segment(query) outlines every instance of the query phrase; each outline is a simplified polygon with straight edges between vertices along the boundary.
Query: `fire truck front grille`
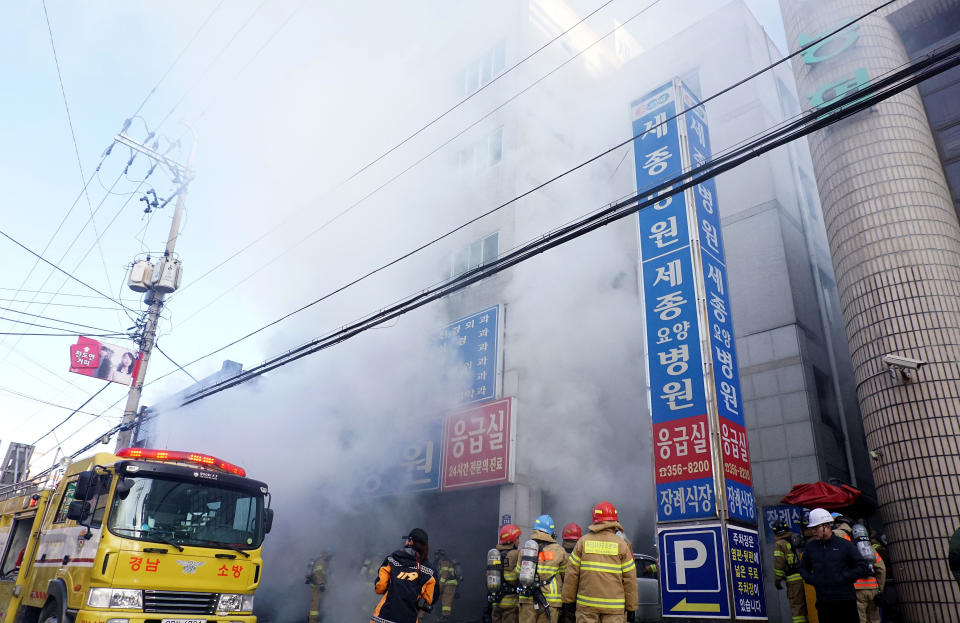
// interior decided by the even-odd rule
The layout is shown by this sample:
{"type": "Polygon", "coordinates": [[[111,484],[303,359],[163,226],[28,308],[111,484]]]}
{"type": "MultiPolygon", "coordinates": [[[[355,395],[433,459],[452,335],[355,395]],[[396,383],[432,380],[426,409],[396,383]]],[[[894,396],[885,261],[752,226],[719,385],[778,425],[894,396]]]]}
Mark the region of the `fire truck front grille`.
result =
{"type": "Polygon", "coordinates": [[[151,612],[181,614],[214,614],[218,598],[217,593],[152,590],[144,590],[143,599],[143,612],[151,612]]]}

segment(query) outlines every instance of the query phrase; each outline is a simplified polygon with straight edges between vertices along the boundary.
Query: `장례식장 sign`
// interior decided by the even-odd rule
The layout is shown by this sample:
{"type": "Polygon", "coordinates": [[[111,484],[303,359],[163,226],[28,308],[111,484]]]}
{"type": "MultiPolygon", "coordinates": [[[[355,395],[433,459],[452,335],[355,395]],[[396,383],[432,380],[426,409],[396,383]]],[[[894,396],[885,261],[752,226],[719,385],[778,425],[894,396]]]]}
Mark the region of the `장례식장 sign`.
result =
{"type": "Polygon", "coordinates": [[[469,409],[448,415],[445,419],[443,453],[444,457],[442,487],[443,491],[477,486],[509,482],[512,478],[513,442],[513,412],[514,402],[511,397],[478,405],[469,409]]]}

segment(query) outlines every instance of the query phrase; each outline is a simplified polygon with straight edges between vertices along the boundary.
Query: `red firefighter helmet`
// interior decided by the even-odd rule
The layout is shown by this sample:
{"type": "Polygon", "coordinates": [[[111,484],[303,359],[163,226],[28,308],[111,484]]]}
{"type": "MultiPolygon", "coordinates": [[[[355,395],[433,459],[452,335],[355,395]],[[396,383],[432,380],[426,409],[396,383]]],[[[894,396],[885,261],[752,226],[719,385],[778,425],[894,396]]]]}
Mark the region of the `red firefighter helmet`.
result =
{"type": "Polygon", "coordinates": [[[578,524],[574,523],[570,523],[563,527],[562,534],[562,540],[578,540],[582,537],[582,532],[581,528],[578,524]]]}
{"type": "Polygon", "coordinates": [[[500,544],[505,544],[516,543],[521,535],[522,531],[519,527],[513,524],[507,524],[500,527],[498,534],[498,539],[500,544]]]}
{"type": "Polygon", "coordinates": [[[614,521],[618,521],[618,514],[616,509],[612,504],[607,501],[602,501],[593,508],[592,517],[593,522],[614,521]]]}

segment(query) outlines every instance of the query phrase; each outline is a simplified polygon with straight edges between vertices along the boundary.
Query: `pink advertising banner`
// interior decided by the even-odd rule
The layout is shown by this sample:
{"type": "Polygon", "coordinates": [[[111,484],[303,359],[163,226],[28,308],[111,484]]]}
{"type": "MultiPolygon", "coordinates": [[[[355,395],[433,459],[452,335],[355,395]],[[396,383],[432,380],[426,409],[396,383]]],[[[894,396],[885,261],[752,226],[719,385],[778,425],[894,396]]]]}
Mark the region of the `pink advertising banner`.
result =
{"type": "Polygon", "coordinates": [[[75,373],[125,385],[131,385],[137,373],[140,363],[138,355],[135,351],[119,346],[100,342],[94,339],[80,336],[76,344],[70,346],[70,371],[75,373]]]}
{"type": "Polygon", "coordinates": [[[509,482],[512,478],[513,422],[513,398],[507,398],[490,402],[448,415],[445,420],[444,436],[442,491],[509,482]]]}

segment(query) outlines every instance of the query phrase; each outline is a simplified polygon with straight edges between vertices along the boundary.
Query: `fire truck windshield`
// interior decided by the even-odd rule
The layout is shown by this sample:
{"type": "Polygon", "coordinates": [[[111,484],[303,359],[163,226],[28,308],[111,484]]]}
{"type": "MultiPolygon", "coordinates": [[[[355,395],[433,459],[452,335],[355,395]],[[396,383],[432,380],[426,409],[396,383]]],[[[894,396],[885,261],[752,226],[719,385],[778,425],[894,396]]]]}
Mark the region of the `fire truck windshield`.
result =
{"type": "Polygon", "coordinates": [[[262,539],[263,496],[255,491],[230,488],[221,485],[159,477],[137,476],[126,476],[118,485],[109,514],[108,529],[118,536],[179,546],[194,546],[237,549],[251,549],[259,547],[262,539]]]}

